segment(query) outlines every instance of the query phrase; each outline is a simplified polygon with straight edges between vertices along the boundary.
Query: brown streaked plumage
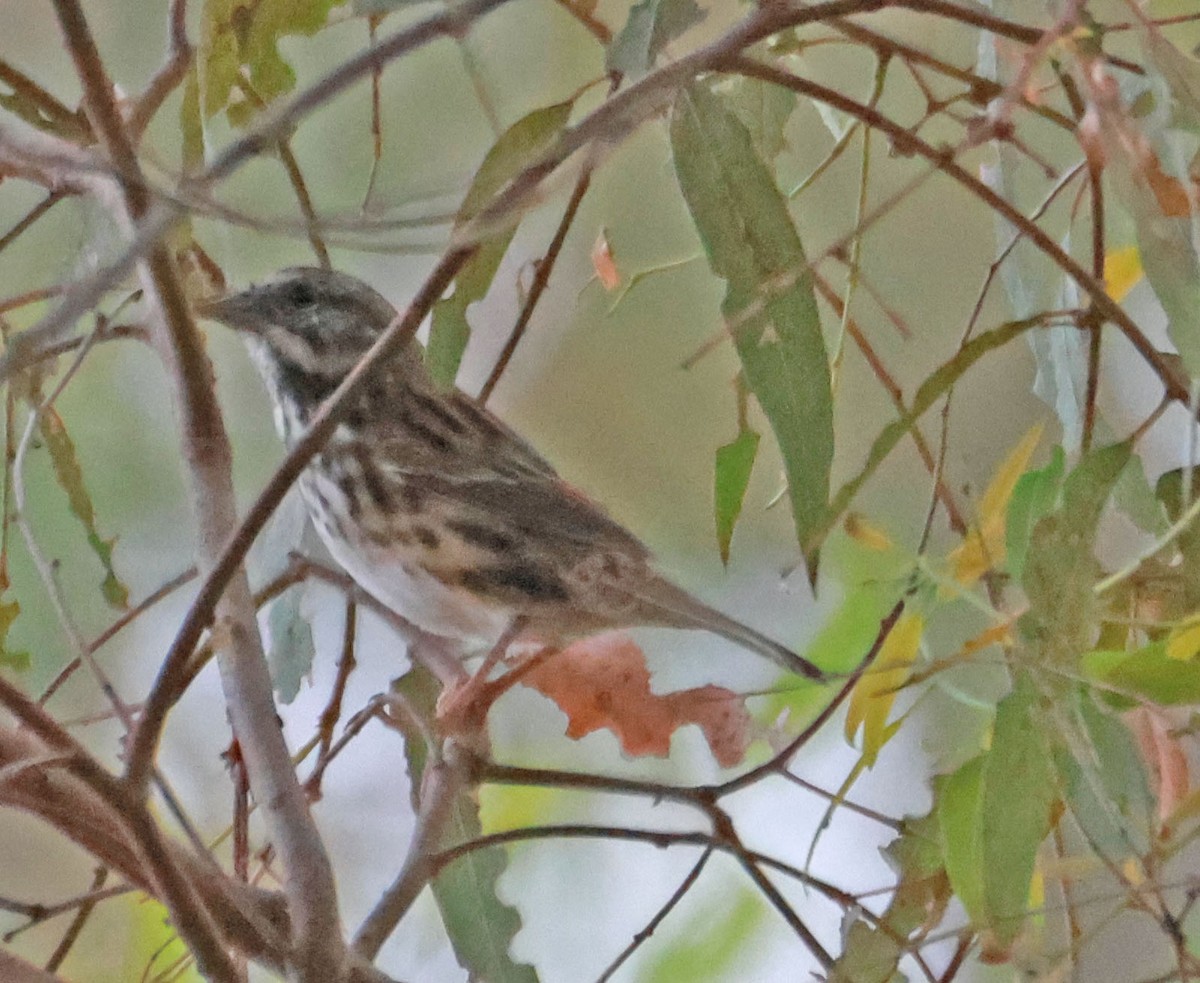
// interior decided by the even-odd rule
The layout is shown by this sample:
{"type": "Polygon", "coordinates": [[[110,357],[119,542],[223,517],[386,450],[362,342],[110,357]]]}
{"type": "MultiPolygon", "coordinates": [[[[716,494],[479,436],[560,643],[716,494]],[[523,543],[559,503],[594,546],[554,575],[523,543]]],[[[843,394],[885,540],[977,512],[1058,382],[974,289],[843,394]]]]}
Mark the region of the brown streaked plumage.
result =
{"type": "MultiPolygon", "coordinates": [[[[329,441],[304,472],[300,485],[316,526],[335,558],[370,593],[421,628],[475,649],[494,645],[518,616],[527,635],[552,644],[607,629],[645,625],[712,631],[793,671],[820,680],[821,671],[782,645],[706,605],[656,572],[648,548],[563,479],[528,443],[463,392],[440,390],[426,373],[419,344],[412,342],[374,377],[353,402],[329,441]]],[[[278,428],[289,446],[295,443],[311,416],[397,314],[391,304],[371,287],[350,275],[316,268],[290,268],[258,286],[205,305],[201,313],[243,331],[275,403],[278,428]]]]}

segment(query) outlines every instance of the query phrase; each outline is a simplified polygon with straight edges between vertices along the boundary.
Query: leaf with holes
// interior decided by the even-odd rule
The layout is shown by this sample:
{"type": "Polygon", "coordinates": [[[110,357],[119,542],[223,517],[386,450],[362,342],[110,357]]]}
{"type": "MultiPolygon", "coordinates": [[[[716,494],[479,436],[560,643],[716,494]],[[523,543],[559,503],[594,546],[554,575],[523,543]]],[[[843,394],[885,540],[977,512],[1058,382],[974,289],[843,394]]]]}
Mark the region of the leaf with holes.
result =
{"type": "Polygon", "coordinates": [[[1071,666],[1090,645],[1098,601],[1092,589],[1099,567],[1092,553],[1097,524],[1120,474],[1130,458],[1131,444],[1125,442],[1090,451],[1063,482],[1061,507],[1040,519],[1034,526],[1022,572],[1022,582],[1031,608],[1021,621],[1022,633],[1034,648],[1036,660],[1046,665],[1071,666]]]}
{"type": "Polygon", "coordinates": [[[904,818],[898,838],[883,849],[884,857],[897,874],[898,882],[886,909],[875,919],[856,918],[844,931],[843,953],[829,971],[829,983],[901,983],[907,979],[899,971],[899,963],[916,942],[942,921],[951,896],[949,883],[943,863],[936,816],[932,814],[921,818],[904,818]]]}
{"type": "Polygon", "coordinates": [[[312,36],[326,24],[330,10],[342,0],[259,0],[251,4],[240,0],[209,0],[204,5],[196,57],[197,84],[200,107],[206,120],[225,110],[231,123],[236,126],[246,124],[256,111],[256,100],[246,99],[237,102],[237,91],[243,80],[243,70],[258,100],[268,103],[295,87],[296,75],[279,52],[278,44],[285,37],[295,35],[312,36]]]}
{"type": "Polygon", "coordinates": [[[671,143],[679,184],[715,274],[728,282],[722,310],[749,387],[767,417],[783,457],[797,538],[805,552],[810,579],[816,576],[817,550],[814,537],[826,512],[833,450],[832,401],[828,361],[806,256],[782,195],[753,144],[749,132],[719,97],[700,84],[681,93],[672,112],[671,143]]]}

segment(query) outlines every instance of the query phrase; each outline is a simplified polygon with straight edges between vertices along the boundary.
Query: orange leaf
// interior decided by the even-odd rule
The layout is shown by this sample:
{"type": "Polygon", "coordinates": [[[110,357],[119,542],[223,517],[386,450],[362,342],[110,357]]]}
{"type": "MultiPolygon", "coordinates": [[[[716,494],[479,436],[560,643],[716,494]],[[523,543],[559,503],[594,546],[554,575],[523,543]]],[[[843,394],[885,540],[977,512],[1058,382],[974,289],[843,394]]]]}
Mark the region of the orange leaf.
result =
{"type": "Polygon", "coordinates": [[[701,729],[718,764],[729,768],[742,761],[750,740],[751,719],[742,696],[722,687],[711,685],[665,694],[653,694],[643,652],[625,632],[610,632],[579,640],[524,676],[521,682],[553,700],[568,717],[567,736],[576,740],[603,727],[612,730],[629,756],[667,756],[672,734],[681,727],[693,723],[701,729]]]}
{"type": "Polygon", "coordinates": [[[1149,148],[1145,148],[1141,163],[1141,172],[1155,197],[1161,212],[1166,216],[1183,217],[1191,214],[1194,189],[1190,191],[1184,184],[1164,172],[1158,158],[1149,148]]]}
{"type": "Polygon", "coordinates": [[[621,277],[616,265],[614,255],[605,230],[601,229],[591,251],[591,260],[597,277],[607,291],[612,291],[620,285],[621,277]]]}
{"type": "Polygon", "coordinates": [[[844,521],[844,528],[846,533],[866,548],[876,552],[885,552],[891,549],[893,544],[886,532],[881,528],[872,523],[859,513],[855,512],[849,512],[844,521]]]}

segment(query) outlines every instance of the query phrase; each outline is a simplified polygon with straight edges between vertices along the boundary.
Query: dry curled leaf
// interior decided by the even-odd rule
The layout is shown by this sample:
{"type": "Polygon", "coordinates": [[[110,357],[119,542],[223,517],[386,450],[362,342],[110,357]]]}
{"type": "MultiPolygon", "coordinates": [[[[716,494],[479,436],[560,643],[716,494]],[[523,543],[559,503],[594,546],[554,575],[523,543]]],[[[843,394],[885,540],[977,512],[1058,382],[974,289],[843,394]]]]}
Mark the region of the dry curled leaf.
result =
{"type": "Polygon", "coordinates": [[[644,653],[626,632],[609,632],[578,641],[524,676],[521,682],[553,700],[568,717],[567,736],[575,740],[604,727],[613,731],[626,754],[633,756],[667,756],[671,737],[678,728],[692,723],[700,727],[718,764],[729,768],[742,761],[750,741],[751,719],[741,696],[723,687],[709,685],[667,694],[652,693],[644,653]]]}

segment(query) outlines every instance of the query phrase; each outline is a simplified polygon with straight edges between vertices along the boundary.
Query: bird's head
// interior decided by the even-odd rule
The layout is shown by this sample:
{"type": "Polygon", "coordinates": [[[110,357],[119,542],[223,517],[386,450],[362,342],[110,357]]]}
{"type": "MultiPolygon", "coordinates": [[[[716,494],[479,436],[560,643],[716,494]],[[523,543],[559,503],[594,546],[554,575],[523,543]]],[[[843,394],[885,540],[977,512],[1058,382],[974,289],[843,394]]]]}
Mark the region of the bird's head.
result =
{"type": "MultiPolygon", "coordinates": [[[[313,267],[295,267],[282,270],[261,283],[198,306],[199,314],[237,329],[245,337],[259,369],[280,408],[290,418],[303,423],[361,359],[398,313],[391,303],[369,285],[349,274],[313,267]]],[[[391,365],[407,378],[421,372],[419,347],[411,341],[391,365]]]]}
{"type": "Polygon", "coordinates": [[[231,326],[251,338],[271,358],[305,375],[324,375],[340,379],[355,365],[398,313],[389,301],[366,283],[349,274],[313,267],[295,267],[282,270],[260,284],[200,305],[200,314],[231,326]]]}

